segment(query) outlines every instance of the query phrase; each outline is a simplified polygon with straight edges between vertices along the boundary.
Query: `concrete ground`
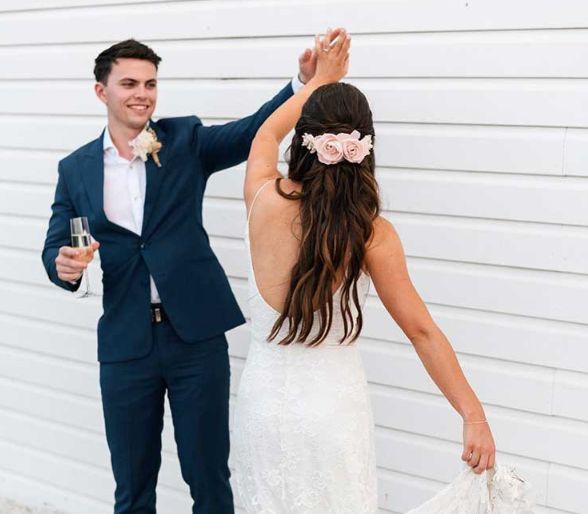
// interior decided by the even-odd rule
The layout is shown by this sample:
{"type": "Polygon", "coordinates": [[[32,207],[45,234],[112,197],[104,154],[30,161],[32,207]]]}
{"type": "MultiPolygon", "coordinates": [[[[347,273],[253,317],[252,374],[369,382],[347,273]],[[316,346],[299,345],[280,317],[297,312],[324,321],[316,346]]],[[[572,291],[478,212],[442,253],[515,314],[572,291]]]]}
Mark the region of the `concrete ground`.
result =
{"type": "Polygon", "coordinates": [[[53,509],[35,509],[24,506],[10,500],[4,500],[0,499],[0,514],[61,514],[53,509]]]}

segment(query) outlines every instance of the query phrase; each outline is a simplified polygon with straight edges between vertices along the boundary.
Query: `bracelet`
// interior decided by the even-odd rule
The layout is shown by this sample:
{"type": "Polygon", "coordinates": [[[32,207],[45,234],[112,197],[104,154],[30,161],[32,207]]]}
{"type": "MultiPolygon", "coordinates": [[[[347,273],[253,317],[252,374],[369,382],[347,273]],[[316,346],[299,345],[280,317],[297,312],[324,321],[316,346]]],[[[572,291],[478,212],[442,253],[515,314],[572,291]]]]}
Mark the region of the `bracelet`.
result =
{"type": "Polygon", "coordinates": [[[463,421],[464,425],[482,424],[487,423],[489,422],[486,420],[482,420],[480,421],[463,421]]]}

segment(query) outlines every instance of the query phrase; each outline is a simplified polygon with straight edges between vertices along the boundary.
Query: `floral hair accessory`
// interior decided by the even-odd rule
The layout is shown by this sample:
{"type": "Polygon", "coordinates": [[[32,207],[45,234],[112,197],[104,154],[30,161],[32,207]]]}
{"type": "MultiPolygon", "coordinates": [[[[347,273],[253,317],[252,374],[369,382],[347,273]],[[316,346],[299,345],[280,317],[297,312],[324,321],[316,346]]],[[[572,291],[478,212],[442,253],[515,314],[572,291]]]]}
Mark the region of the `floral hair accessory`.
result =
{"type": "Polygon", "coordinates": [[[367,135],[360,139],[360,133],[355,129],[351,134],[343,133],[334,134],[327,133],[316,136],[306,133],[302,136],[302,146],[307,147],[311,153],[316,153],[318,159],[321,163],[329,165],[338,163],[344,160],[353,163],[360,163],[370,152],[373,147],[371,135],[367,135]]]}
{"type": "Polygon", "coordinates": [[[158,167],[162,166],[157,154],[162,149],[162,143],[158,141],[155,131],[147,124],[143,130],[139,133],[137,137],[127,143],[133,150],[132,152],[135,157],[140,157],[145,162],[149,153],[152,155],[154,161],[158,167]]]}

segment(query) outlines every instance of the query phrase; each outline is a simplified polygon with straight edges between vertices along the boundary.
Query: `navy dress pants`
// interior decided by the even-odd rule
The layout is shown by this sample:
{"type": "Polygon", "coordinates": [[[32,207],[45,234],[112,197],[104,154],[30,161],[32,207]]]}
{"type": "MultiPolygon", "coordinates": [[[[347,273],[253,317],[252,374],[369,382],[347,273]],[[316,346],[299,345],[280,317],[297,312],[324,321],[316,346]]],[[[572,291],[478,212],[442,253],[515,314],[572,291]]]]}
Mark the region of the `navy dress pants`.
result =
{"type": "Polygon", "coordinates": [[[116,485],[114,514],[156,514],[156,485],[161,462],[161,433],[163,428],[164,398],[167,391],[171,409],[178,454],[183,478],[188,485],[194,502],[192,514],[234,514],[233,497],[229,481],[230,473],[228,466],[229,446],[229,432],[228,427],[230,374],[227,342],[224,335],[193,344],[184,343],[178,338],[168,321],[152,325],[154,343],[150,354],[143,358],[126,362],[100,363],[100,381],[107,438],[116,485]]]}

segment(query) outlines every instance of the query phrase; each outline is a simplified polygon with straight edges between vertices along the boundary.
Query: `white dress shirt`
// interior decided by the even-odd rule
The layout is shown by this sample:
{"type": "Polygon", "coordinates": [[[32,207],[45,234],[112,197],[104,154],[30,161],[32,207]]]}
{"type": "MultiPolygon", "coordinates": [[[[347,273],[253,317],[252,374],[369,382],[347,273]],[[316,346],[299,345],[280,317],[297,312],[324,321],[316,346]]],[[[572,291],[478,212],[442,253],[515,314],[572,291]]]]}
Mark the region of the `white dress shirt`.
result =
{"type": "MultiPolygon", "coordinates": [[[[120,156],[111,138],[108,127],[105,127],[103,142],[104,154],[104,212],[109,221],[139,235],[142,231],[146,185],[146,169],[145,164],[138,156],[130,161],[120,156]]],[[[160,298],[154,280],[150,276],[151,303],[160,303],[160,298]]],[[[294,94],[305,85],[295,76],[291,83],[294,94]]]]}
{"type": "MultiPolygon", "coordinates": [[[[103,141],[104,155],[104,212],[109,221],[141,236],[142,229],[146,187],[146,170],[145,163],[137,156],[130,161],[120,156],[111,138],[108,127],[105,128],[103,141]]],[[[154,280],[150,276],[151,303],[160,303],[160,298],[154,280]]]]}

